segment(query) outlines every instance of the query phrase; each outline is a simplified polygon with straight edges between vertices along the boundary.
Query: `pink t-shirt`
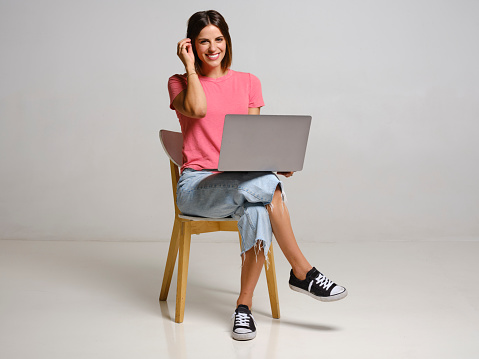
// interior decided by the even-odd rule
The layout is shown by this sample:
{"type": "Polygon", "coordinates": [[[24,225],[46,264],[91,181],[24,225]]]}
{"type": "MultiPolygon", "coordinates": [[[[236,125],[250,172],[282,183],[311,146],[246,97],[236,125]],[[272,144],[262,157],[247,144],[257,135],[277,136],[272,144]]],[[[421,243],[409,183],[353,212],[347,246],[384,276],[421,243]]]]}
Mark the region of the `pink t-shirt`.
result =
{"type": "MultiPolygon", "coordinates": [[[[191,168],[196,170],[209,169],[217,169],[221,144],[225,114],[248,114],[248,108],[264,107],[260,80],[252,74],[229,70],[227,74],[217,79],[201,76],[199,78],[206,96],[207,106],[207,112],[204,118],[198,119],[187,117],[175,110],[180,123],[183,139],[183,163],[181,171],[185,168],[191,168]]],[[[186,75],[177,75],[170,76],[168,83],[168,89],[170,97],[170,108],[174,109],[172,103],[178,94],[185,90],[187,85],[186,75]]]]}

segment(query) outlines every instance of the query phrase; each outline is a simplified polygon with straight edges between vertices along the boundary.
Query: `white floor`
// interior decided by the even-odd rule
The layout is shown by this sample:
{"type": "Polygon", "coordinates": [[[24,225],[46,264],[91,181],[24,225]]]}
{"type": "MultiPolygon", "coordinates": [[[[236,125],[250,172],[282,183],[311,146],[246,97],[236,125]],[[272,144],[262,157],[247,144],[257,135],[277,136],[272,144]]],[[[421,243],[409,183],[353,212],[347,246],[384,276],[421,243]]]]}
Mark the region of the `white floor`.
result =
{"type": "Polygon", "coordinates": [[[276,261],[282,319],[276,320],[271,318],[265,280],[262,275],[256,292],[253,312],[258,325],[258,336],[251,342],[236,342],[230,338],[231,317],[239,284],[240,262],[237,243],[205,243],[199,236],[193,239],[191,254],[184,324],[173,323],[175,286],[173,282],[168,301],[159,303],[158,299],[168,243],[36,241],[0,241],[0,358],[12,359],[35,358],[142,358],[389,358],[479,358],[479,241],[324,243],[302,243],[301,247],[313,264],[334,280],[348,288],[349,297],[334,303],[323,303],[289,290],[287,283],[290,268],[276,245],[276,261]]]}

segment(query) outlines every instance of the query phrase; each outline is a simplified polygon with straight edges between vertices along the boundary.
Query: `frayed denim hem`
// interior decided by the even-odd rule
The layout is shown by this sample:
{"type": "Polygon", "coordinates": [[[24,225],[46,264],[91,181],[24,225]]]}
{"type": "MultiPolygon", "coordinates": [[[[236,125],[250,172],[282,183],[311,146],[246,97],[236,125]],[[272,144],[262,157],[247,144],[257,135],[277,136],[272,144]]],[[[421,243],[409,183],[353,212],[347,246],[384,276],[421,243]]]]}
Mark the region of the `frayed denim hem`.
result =
{"type": "Polygon", "coordinates": [[[249,250],[253,249],[255,254],[256,261],[257,263],[257,258],[259,253],[262,251],[264,252],[266,267],[267,268],[269,268],[269,251],[271,244],[268,247],[266,241],[261,239],[257,239],[254,244],[254,245],[247,249],[243,250],[242,251],[240,255],[242,258],[242,263],[241,267],[243,267],[245,259],[245,253],[249,250]]]}

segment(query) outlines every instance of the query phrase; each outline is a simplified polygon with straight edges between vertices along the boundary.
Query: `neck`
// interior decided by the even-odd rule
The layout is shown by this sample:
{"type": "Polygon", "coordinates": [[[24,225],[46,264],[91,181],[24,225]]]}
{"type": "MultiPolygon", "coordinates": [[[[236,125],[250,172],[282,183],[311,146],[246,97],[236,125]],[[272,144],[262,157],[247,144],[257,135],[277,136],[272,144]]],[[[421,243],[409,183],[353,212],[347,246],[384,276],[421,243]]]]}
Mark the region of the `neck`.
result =
{"type": "Polygon", "coordinates": [[[228,70],[224,70],[220,67],[222,66],[214,67],[212,67],[202,66],[201,71],[202,69],[203,76],[209,77],[212,78],[218,78],[223,76],[227,74],[228,70]]]}

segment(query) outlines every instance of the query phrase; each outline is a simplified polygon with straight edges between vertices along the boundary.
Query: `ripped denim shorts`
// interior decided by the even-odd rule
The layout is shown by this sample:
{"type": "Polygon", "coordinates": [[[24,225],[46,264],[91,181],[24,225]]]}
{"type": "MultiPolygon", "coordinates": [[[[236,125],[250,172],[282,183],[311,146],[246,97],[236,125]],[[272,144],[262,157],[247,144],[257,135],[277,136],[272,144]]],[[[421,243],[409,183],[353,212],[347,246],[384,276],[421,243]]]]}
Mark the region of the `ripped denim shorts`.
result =
{"type": "Polygon", "coordinates": [[[241,255],[256,245],[263,249],[266,256],[272,241],[272,230],[268,212],[265,206],[271,203],[275,190],[279,186],[284,196],[282,183],[274,173],[270,172],[216,172],[204,170],[199,171],[187,168],[182,173],[177,186],[177,204],[180,211],[186,215],[216,218],[231,217],[238,220],[238,228],[242,238],[241,255]]]}

